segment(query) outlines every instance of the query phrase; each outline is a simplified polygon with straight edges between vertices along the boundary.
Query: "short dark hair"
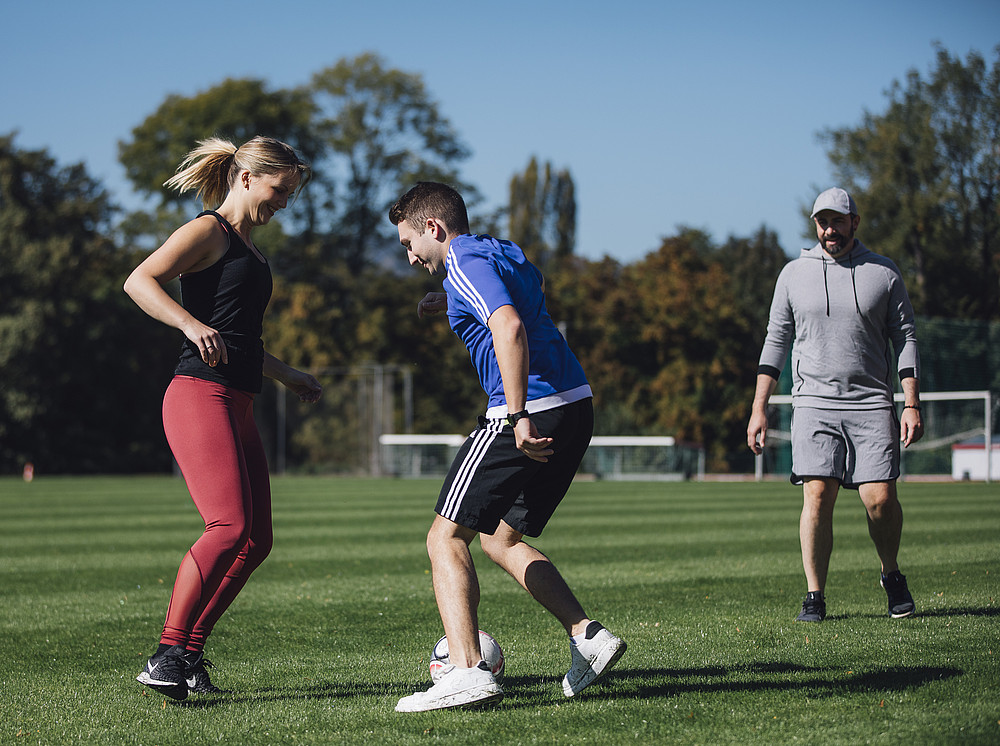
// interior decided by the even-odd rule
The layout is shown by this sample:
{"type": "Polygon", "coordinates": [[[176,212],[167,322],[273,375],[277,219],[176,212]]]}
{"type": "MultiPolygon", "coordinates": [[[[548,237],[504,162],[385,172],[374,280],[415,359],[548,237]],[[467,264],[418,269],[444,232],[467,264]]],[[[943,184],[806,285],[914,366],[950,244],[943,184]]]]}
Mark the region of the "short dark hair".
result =
{"type": "Polygon", "coordinates": [[[407,192],[389,209],[389,218],[393,225],[397,225],[404,220],[415,229],[423,232],[425,221],[429,218],[439,219],[454,233],[469,233],[468,213],[464,200],[457,190],[446,184],[434,182],[419,182],[407,192]]]}

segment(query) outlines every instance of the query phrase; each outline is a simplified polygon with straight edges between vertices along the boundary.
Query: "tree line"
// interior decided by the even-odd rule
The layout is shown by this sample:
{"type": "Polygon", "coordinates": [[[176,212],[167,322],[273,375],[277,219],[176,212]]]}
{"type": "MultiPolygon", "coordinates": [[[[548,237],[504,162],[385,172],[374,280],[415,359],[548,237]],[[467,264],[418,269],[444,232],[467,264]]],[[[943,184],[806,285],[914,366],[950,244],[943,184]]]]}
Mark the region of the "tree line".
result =
{"type": "MultiPolygon", "coordinates": [[[[416,433],[464,432],[484,405],[464,350],[444,323],[418,322],[415,301],[440,283],[408,268],[384,214],[391,201],[417,179],[447,180],[468,195],[475,230],[511,238],[544,270],[549,309],[580,357],[597,394],[598,434],[666,434],[705,445],[712,470],[747,469],[749,456],[740,449],[774,280],[788,258],[770,228],[719,243],[702,231],[681,227],[639,261],[588,260],[574,254],[576,206],[571,172],[534,158],[511,178],[508,204],[492,213],[483,212],[476,186],[462,180],[461,163],[471,153],[416,75],[389,68],[374,54],[337,61],[300,88],[272,90],[262,80],[228,80],[190,97],[171,95],[119,144],[119,158],[135,191],[147,200],[146,208],[126,214],[82,165],[61,166],[47,152],[18,148],[15,133],[0,137],[0,473],[17,473],[28,460],[47,473],[160,471],[171,467],[159,420],[160,401],[180,348],[181,334],[147,318],[120,290],[128,271],[198,208],[161,185],[196,141],[217,134],[239,143],[260,132],[287,141],[313,163],[315,179],[258,237],[275,274],[275,290],[265,323],[265,346],[296,367],[328,372],[372,362],[408,370],[413,381],[411,426],[416,433]]],[[[865,112],[858,126],[823,133],[834,174],[864,207],[863,241],[899,263],[920,316],[995,322],[1000,318],[1000,46],[990,64],[976,51],[960,60],[941,48],[927,80],[915,71],[890,86],[884,113],[865,112]]],[[[293,412],[292,465],[304,469],[350,469],[357,422],[344,415],[357,392],[334,386],[317,412],[293,412]]]]}

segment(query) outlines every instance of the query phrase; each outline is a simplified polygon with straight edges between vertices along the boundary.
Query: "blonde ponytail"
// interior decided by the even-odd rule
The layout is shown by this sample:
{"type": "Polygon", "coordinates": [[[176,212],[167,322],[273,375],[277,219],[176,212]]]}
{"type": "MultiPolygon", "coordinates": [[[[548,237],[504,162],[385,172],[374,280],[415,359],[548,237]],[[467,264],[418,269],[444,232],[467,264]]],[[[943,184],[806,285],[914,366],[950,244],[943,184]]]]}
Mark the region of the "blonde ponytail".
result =
{"type": "Polygon", "coordinates": [[[218,207],[225,199],[239,173],[244,169],[255,175],[281,173],[289,171],[298,171],[302,179],[300,188],[307,182],[311,172],[309,167],[289,145],[272,138],[257,136],[238,147],[229,141],[219,138],[209,138],[198,142],[198,147],[189,152],[178,168],[177,173],[165,182],[163,186],[183,192],[195,190],[206,209],[218,207]]]}

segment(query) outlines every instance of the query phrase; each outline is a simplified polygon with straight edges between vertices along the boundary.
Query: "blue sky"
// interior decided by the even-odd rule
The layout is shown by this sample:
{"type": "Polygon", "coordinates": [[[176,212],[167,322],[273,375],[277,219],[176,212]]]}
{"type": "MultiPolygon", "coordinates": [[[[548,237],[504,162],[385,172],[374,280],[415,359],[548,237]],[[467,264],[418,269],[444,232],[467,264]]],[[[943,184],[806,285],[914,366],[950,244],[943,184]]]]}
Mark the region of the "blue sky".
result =
{"type": "Polygon", "coordinates": [[[40,1],[4,4],[0,37],[0,135],[17,129],[19,148],[46,148],[63,165],[83,161],[122,204],[136,204],[116,158],[118,144],[170,94],[193,95],[231,77],[260,77],[273,88],[306,84],[315,72],[365,51],[378,52],[391,67],[422,75],[428,91],[473,153],[462,168],[464,178],[478,186],[491,208],[505,204],[509,179],[534,156],[573,173],[578,199],[578,253],[593,259],[607,254],[627,263],[646,255],[681,224],[706,230],[720,243],[729,235],[748,236],[764,223],[776,231],[786,252],[806,245],[801,208],[832,181],[820,130],[859,124],[865,111],[882,112],[887,88],[913,68],[926,77],[933,61],[935,40],[963,60],[971,49],[991,60],[1000,41],[1000,0],[844,0],[839,3],[699,1],[578,2],[441,2],[231,1],[150,3],[140,0],[40,1]]]}

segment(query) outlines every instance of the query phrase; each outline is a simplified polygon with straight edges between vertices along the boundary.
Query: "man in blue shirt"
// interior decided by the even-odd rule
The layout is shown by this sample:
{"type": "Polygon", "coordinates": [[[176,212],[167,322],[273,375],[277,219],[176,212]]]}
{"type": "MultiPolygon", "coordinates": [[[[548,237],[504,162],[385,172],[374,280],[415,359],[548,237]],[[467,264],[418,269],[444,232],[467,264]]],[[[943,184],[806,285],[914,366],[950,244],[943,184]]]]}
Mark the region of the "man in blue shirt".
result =
{"type": "Polygon", "coordinates": [[[625,652],[626,644],[588,616],[550,559],[523,541],[523,535],[538,537],[569,487],[588,446],[593,430],[592,394],[584,372],[545,309],[542,275],[513,243],[470,233],[465,202],[457,191],[444,184],[422,181],[402,196],[388,212],[412,265],[422,265],[432,276],[447,272],[443,293],[430,293],[418,303],[418,316],[446,311],[452,329],[465,342],[488,400],[488,409],[457,455],[441,491],[427,541],[436,599],[449,645],[450,662],[430,689],[400,699],[396,711],[414,712],[498,701],[504,694],[481,656],[478,633],[479,584],[468,547],[478,533],[484,552],[559,620],[570,636],[571,668],[562,681],[564,694],[570,698],[605,674],[625,652]]]}

